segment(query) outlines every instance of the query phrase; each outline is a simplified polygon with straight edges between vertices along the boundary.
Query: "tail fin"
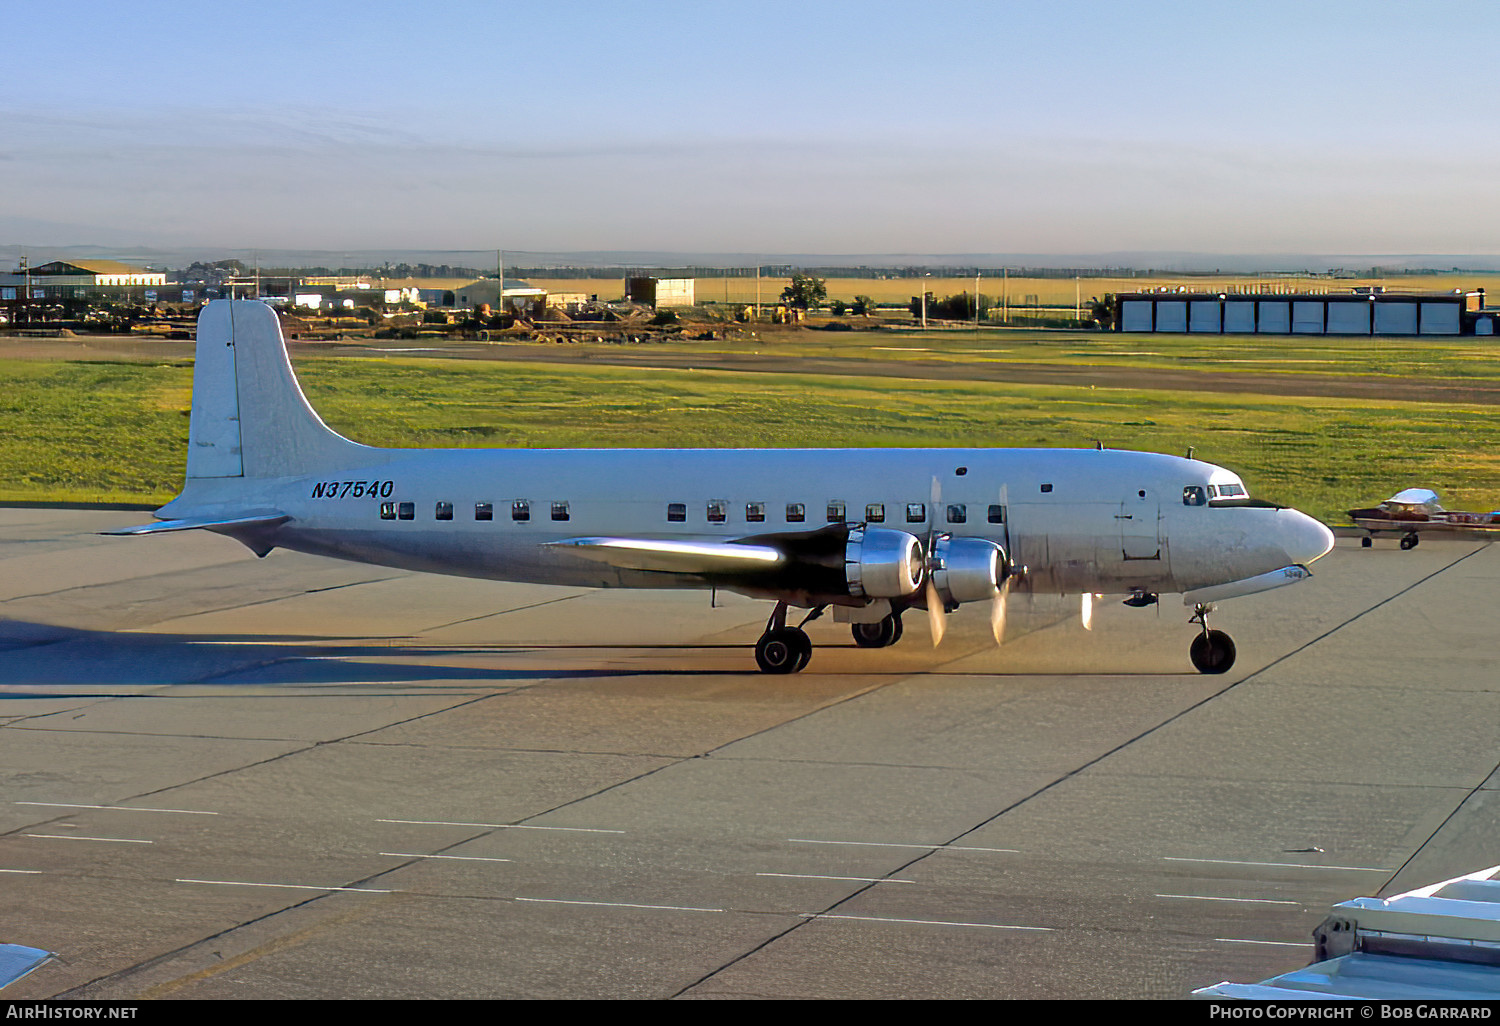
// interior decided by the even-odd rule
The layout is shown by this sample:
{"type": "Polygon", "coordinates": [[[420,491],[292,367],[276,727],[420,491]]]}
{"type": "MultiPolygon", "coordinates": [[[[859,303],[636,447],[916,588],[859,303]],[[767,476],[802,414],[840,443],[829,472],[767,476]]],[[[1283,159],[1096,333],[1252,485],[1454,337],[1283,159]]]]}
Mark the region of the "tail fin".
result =
{"type": "Polygon", "coordinates": [[[378,451],[343,438],[326,425],[308,403],[298,383],[288,357],[276,313],[267,304],[251,300],[211,301],[199,315],[187,463],[187,479],[262,478],[293,476],[370,462],[378,451]]]}

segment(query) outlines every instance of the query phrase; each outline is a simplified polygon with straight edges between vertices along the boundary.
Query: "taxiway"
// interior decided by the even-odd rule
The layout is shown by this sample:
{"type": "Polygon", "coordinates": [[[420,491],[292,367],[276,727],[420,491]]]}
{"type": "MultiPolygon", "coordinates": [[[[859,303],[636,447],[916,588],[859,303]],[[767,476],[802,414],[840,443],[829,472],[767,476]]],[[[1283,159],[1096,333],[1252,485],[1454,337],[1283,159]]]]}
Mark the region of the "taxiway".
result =
{"type": "Polygon", "coordinates": [[[983,616],[959,611],[935,652],[918,615],[894,649],[856,649],[844,626],[817,620],[811,666],[791,678],[756,673],[751,649],[769,605],[696,593],[595,592],[424,576],[279,552],[261,561],[225,537],[102,538],[93,532],[146,519],[143,513],[3,508],[0,534],[0,939],[56,951],[58,958],[5,991],[5,998],[848,998],[1178,998],[1220,980],[1254,981],[1310,961],[1310,932],[1336,900],[1411,888],[1493,864],[1500,805],[1500,647],[1492,627],[1500,551],[1482,542],[1425,540],[1411,552],[1344,539],[1301,585],[1225,603],[1214,622],[1237,640],[1240,662],[1224,677],[1201,677],[1188,666],[1189,614],[1170,596],[1157,611],[1100,603],[1094,632],[1082,631],[1073,601],[1016,599],[1009,642],[996,651],[983,616]]]}

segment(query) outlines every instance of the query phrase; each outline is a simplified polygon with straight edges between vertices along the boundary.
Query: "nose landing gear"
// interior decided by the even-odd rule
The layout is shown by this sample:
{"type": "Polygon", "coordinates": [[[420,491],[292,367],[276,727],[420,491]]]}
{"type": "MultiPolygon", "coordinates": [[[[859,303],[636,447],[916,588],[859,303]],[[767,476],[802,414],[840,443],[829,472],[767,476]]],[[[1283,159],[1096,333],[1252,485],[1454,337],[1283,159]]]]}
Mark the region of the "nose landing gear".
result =
{"type": "Polygon", "coordinates": [[[1205,674],[1220,674],[1229,670],[1235,662],[1236,648],[1228,633],[1208,628],[1208,614],[1216,608],[1211,604],[1197,604],[1190,622],[1201,625],[1201,633],[1194,640],[1190,648],[1190,657],[1196,669],[1205,674]]]}

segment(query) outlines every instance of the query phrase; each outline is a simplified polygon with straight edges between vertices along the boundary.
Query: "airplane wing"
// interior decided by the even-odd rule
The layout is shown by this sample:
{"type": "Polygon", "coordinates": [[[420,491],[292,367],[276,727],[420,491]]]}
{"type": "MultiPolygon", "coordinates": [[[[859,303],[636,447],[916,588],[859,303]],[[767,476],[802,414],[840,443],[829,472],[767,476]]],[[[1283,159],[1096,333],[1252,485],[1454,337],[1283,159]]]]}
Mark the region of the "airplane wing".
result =
{"type": "Polygon", "coordinates": [[[266,526],[275,526],[292,518],[287,514],[272,510],[224,516],[203,516],[159,521],[155,523],[108,530],[99,533],[105,535],[144,535],[196,529],[266,526]]]}
{"type": "Polygon", "coordinates": [[[53,957],[52,953],[42,949],[32,948],[17,944],[7,943],[0,945],[0,989],[23,977],[53,957]]]}
{"type": "Polygon", "coordinates": [[[808,531],[759,534],[728,539],[706,538],[671,539],[619,537],[579,537],[548,543],[549,548],[625,570],[685,575],[700,583],[763,596],[777,596],[807,606],[841,602],[851,595],[872,598],[910,597],[917,594],[923,580],[920,541],[909,533],[852,523],[839,523],[808,531]]]}
{"type": "Polygon", "coordinates": [[[1311,965],[1254,984],[1226,982],[1192,991],[1200,999],[1270,1000],[1279,1002],[1319,1000],[1492,1002],[1500,998],[1500,892],[1500,865],[1382,899],[1368,896],[1332,905],[1331,913],[1313,933],[1315,961],[1311,965]]]}
{"type": "Polygon", "coordinates": [[[781,549],[768,545],[727,541],[677,541],[615,537],[582,537],[550,543],[548,547],[565,550],[581,557],[624,569],[680,573],[704,576],[715,576],[762,572],[782,565],[789,558],[781,549]]]}

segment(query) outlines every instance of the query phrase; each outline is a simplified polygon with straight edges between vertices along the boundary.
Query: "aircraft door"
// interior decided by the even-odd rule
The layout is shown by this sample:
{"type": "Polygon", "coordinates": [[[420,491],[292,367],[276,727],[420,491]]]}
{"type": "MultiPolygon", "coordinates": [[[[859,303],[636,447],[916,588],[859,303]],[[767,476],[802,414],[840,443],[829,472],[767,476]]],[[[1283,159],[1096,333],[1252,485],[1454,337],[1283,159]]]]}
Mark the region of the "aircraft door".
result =
{"type": "Polygon", "coordinates": [[[1116,520],[1120,530],[1120,541],[1123,561],[1128,564],[1139,561],[1160,561],[1162,557],[1161,519],[1159,502],[1151,495],[1139,495],[1134,498],[1122,501],[1116,520]]]}

